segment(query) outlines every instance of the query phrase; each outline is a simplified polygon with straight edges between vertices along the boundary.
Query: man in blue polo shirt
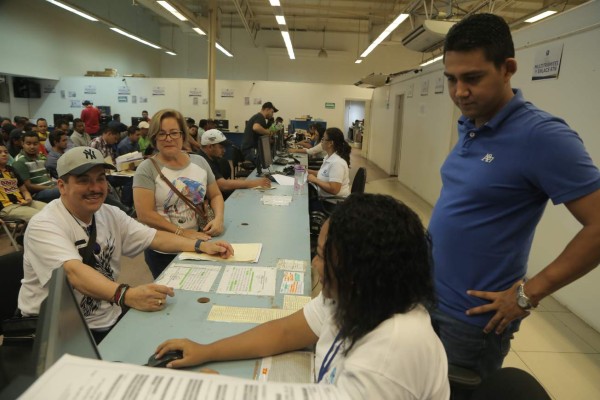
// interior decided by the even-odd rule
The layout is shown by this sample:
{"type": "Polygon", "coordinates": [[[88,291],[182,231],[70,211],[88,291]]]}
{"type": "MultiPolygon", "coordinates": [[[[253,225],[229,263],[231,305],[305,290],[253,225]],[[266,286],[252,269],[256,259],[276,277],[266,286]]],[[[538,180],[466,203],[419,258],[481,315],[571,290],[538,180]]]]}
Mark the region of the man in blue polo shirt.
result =
{"type": "Polygon", "coordinates": [[[450,96],[463,113],[458,122],[459,140],[441,168],[443,187],[430,221],[438,305],[432,312],[432,322],[445,347],[450,363],[473,369],[486,376],[500,367],[510,347],[510,340],[522,320],[540,300],[592,270],[600,260],[600,174],[585,149],[581,139],[564,121],[540,110],[524,99],[521,91],[512,89],[510,79],[517,69],[510,29],[504,20],[491,14],[477,14],[464,19],[451,29],[445,40],[444,64],[450,96]],[[555,204],[563,204],[583,226],[562,253],[539,273],[524,282],[534,232],[549,199],[555,204]]]}

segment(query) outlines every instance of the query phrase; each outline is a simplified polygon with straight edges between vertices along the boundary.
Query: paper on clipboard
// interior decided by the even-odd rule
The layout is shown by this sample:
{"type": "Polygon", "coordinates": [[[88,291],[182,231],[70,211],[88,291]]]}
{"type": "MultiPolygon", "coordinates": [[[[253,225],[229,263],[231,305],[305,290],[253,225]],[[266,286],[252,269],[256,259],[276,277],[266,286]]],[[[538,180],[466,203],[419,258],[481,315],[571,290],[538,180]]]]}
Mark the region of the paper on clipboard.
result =
{"type": "Polygon", "coordinates": [[[234,254],[231,258],[224,259],[218,256],[214,256],[203,253],[187,252],[182,252],[179,257],[180,260],[218,261],[230,263],[231,262],[249,262],[254,263],[258,262],[262,249],[262,243],[238,243],[236,244],[231,244],[234,250],[234,254]]]}

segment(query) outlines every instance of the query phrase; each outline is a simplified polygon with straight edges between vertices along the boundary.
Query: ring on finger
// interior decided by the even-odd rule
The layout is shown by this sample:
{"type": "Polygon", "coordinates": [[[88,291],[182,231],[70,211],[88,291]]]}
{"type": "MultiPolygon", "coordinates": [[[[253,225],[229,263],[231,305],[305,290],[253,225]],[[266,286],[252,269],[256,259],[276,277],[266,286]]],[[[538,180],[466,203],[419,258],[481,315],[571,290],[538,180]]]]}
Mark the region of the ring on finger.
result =
{"type": "Polygon", "coordinates": [[[161,301],[163,300],[159,299],[157,300],[158,306],[161,306],[163,302],[161,301]]]}

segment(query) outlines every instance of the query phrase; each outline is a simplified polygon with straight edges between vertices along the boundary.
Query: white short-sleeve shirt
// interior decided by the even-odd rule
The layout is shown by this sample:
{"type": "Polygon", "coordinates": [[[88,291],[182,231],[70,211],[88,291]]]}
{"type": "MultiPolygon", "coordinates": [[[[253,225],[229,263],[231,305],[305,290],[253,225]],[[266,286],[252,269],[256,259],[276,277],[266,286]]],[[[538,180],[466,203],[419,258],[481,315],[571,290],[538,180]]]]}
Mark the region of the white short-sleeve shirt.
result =
{"type": "MultiPolygon", "coordinates": [[[[48,296],[48,285],[53,270],[60,267],[68,260],[82,260],[78,250],[86,246],[89,239],[82,222],[75,219],[64,206],[60,198],[51,202],[32,218],[28,225],[24,239],[26,243],[23,262],[24,274],[18,300],[18,307],[25,316],[38,314],[42,301],[48,296]]],[[[95,214],[96,228],[96,242],[99,246],[94,253],[98,266],[97,270],[110,279],[115,281],[120,273],[120,255],[134,257],[150,245],[156,233],[155,229],[146,226],[129,217],[122,211],[116,207],[104,204],[95,214]]],[[[106,301],[96,300],[86,296],[75,290],[76,299],[90,328],[106,328],[114,325],[121,312],[121,308],[106,301]]]]}
{"type": "MultiPolygon", "coordinates": [[[[433,330],[428,313],[424,307],[419,306],[404,314],[396,314],[383,322],[372,331],[356,342],[348,354],[344,356],[344,345],[341,346],[321,382],[333,384],[352,399],[375,399],[414,400],[418,399],[439,400],[448,400],[450,393],[447,371],[447,358],[442,344],[433,330]]],[[[319,338],[316,346],[315,363],[315,372],[318,374],[326,354],[332,345],[338,332],[333,316],[335,305],[321,294],[305,306],[304,315],[310,328],[319,338]]]]}
{"type": "MultiPolygon", "coordinates": [[[[198,225],[196,212],[177,196],[161,178],[151,160],[146,160],[137,168],[132,187],[140,187],[154,191],[155,200],[155,211],[168,221],[184,229],[198,230],[198,225]]],[[[202,156],[196,155],[190,155],[190,161],[184,168],[176,169],[163,165],[157,160],[158,165],[165,176],[177,189],[195,204],[202,204],[207,194],[208,186],[216,181],[210,166],[202,156]]]]}
{"type": "MultiPolygon", "coordinates": [[[[350,196],[349,175],[349,168],[347,162],[336,153],[333,153],[332,155],[325,157],[317,175],[317,179],[327,182],[334,182],[341,183],[341,187],[339,192],[334,196],[345,197],[350,196]]],[[[329,197],[334,195],[325,191],[319,187],[318,190],[319,197],[329,197]]]]}

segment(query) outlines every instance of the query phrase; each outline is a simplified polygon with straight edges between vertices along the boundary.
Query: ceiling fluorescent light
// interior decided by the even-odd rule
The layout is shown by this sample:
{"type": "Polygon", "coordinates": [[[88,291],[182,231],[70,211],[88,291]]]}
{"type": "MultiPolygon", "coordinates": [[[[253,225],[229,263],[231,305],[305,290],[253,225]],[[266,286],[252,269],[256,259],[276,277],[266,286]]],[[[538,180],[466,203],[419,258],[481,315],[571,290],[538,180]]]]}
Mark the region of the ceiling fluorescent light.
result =
{"type": "Polygon", "coordinates": [[[290,36],[288,31],[281,31],[282,36],[287,49],[288,53],[290,59],[295,59],[295,56],[290,36]]]}
{"type": "Polygon", "coordinates": [[[218,43],[215,43],[215,47],[219,50],[224,54],[229,57],[233,57],[233,55],[218,43]]]}
{"type": "Polygon", "coordinates": [[[172,14],[181,21],[187,21],[187,18],[183,15],[174,7],[169,3],[166,1],[158,1],[156,2],[172,14]]]}
{"type": "Polygon", "coordinates": [[[409,14],[400,14],[377,38],[371,44],[361,55],[362,58],[366,57],[373,49],[389,36],[389,34],[399,26],[404,20],[408,18],[409,14]]]}
{"type": "Polygon", "coordinates": [[[357,59],[355,62],[355,64],[358,64],[362,63],[363,60],[361,59],[357,59]]]}
{"type": "Polygon", "coordinates": [[[152,47],[156,49],[161,49],[161,47],[149,42],[131,34],[120,29],[115,27],[110,27],[110,29],[120,34],[130,38],[146,45],[152,47]]]}
{"type": "Polygon", "coordinates": [[[524,21],[528,23],[533,23],[552,15],[556,13],[556,11],[553,11],[550,10],[543,12],[533,17],[526,20],[524,21]]]}
{"type": "Polygon", "coordinates": [[[174,52],[170,51],[165,51],[167,55],[168,54],[174,56],[178,55],[174,52]]]}
{"type": "Polygon", "coordinates": [[[425,62],[420,64],[420,66],[425,66],[433,63],[437,61],[442,59],[443,57],[443,55],[440,55],[436,57],[425,62]]]}
{"type": "Polygon", "coordinates": [[[66,10],[76,14],[91,21],[97,22],[99,20],[95,18],[72,7],[54,0],[47,0],[48,2],[53,4],[66,10]]]}
{"type": "Polygon", "coordinates": [[[192,29],[198,33],[198,34],[202,35],[206,35],[206,33],[201,29],[197,27],[196,27],[192,29]]]}
{"type": "Polygon", "coordinates": [[[279,0],[269,0],[271,6],[279,6],[281,5],[279,0]]]}
{"type": "Polygon", "coordinates": [[[275,17],[278,24],[280,25],[284,25],[286,24],[285,17],[282,15],[276,15],[275,17]]]}

